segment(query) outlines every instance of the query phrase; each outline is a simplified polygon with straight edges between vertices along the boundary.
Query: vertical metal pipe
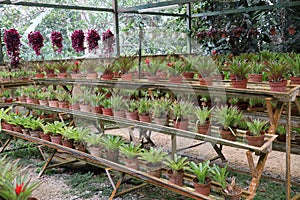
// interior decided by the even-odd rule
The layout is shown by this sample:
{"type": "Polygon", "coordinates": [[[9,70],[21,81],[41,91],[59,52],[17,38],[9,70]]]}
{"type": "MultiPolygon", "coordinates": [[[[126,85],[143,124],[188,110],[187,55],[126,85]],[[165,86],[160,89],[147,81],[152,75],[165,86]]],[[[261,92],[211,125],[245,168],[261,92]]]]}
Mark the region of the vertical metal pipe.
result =
{"type": "Polygon", "coordinates": [[[3,65],[4,63],[4,57],[2,49],[3,45],[2,47],[2,32],[0,27],[0,65],[3,65]]]}
{"type": "Polygon", "coordinates": [[[290,189],[291,183],[291,154],[290,156],[291,150],[291,102],[289,101],[287,105],[287,116],[286,114],[287,119],[286,136],[286,199],[289,200],[291,196],[291,187],[290,189]]]}
{"type": "Polygon", "coordinates": [[[191,14],[191,3],[187,3],[186,6],[187,6],[186,15],[187,15],[186,20],[187,29],[189,30],[187,38],[187,53],[190,54],[191,54],[192,50],[191,49],[191,19],[192,21],[191,14]]]}
{"type": "Polygon", "coordinates": [[[117,57],[120,56],[120,46],[119,31],[119,23],[118,8],[118,0],[113,0],[113,5],[114,13],[113,11],[114,17],[114,26],[116,38],[116,55],[117,57]]]}

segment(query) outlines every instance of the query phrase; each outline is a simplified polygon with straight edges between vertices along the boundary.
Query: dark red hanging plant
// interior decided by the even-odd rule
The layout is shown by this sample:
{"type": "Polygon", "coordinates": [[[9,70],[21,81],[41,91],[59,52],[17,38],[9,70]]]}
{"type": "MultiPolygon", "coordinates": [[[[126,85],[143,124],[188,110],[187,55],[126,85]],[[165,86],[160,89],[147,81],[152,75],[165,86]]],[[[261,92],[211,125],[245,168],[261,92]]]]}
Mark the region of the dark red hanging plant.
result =
{"type": "Polygon", "coordinates": [[[10,30],[5,30],[4,35],[4,43],[5,43],[8,56],[11,58],[11,66],[13,67],[17,67],[20,61],[20,48],[21,44],[20,39],[21,37],[16,29],[8,29],[10,30]]]}
{"type": "Polygon", "coordinates": [[[42,35],[39,31],[34,31],[36,32],[30,32],[28,35],[28,42],[30,47],[32,47],[35,52],[35,53],[38,57],[41,53],[41,48],[45,45],[43,44],[44,40],[44,39],[42,35]]]}
{"type": "Polygon", "coordinates": [[[81,30],[75,30],[72,34],[71,36],[72,46],[75,51],[78,52],[84,51],[85,47],[84,46],[84,37],[85,39],[84,32],[81,30]]]}
{"type": "Polygon", "coordinates": [[[51,36],[52,46],[55,52],[56,50],[59,54],[62,50],[63,46],[62,42],[63,40],[62,35],[61,33],[56,31],[52,31],[51,36]]]}
{"type": "Polygon", "coordinates": [[[95,30],[89,30],[88,33],[87,39],[88,47],[89,51],[91,51],[98,48],[99,47],[98,44],[99,39],[100,41],[100,36],[98,32],[95,30]]]}
{"type": "Polygon", "coordinates": [[[104,50],[105,54],[109,55],[109,54],[113,53],[114,49],[113,51],[113,47],[115,40],[114,35],[108,28],[108,30],[102,33],[102,40],[104,44],[104,50]]]}

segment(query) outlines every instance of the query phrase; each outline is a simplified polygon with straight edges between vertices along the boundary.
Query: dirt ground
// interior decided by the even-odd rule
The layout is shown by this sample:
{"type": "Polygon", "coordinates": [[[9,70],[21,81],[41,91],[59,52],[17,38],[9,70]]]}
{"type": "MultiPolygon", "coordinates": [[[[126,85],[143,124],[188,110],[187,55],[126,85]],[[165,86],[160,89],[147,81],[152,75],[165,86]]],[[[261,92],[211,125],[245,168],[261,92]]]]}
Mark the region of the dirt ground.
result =
{"type": "MultiPolygon", "coordinates": [[[[60,200],[65,199],[71,200],[79,199],[75,196],[71,197],[61,191],[67,190],[68,186],[64,182],[66,174],[62,171],[62,173],[49,176],[44,176],[40,179],[43,183],[41,187],[34,191],[34,196],[42,200],[60,200]]],[[[285,153],[273,151],[269,155],[264,172],[264,176],[285,180],[285,153]]],[[[246,150],[242,150],[237,148],[227,147],[223,147],[223,152],[230,166],[228,167],[244,171],[249,171],[246,155],[246,150]]],[[[209,142],[196,147],[179,152],[179,154],[187,155],[199,159],[204,159],[204,160],[212,158],[217,155],[209,142]]],[[[171,137],[163,134],[157,133],[152,133],[151,137],[154,143],[158,146],[163,146],[165,150],[170,151],[171,149],[171,137]]],[[[292,168],[291,166],[292,181],[295,183],[300,184],[300,155],[291,155],[292,168]]],[[[177,148],[181,148],[196,144],[200,142],[200,141],[177,137],[177,148]]],[[[107,132],[107,133],[114,134],[122,135],[123,137],[128,139],[127,129],[120,129],[107,132]]],[[[138,133],[135,129],[134,134],[138,140],[138,133]]],[[[254,156],[256,163],[257,159],[257,156],[254,156]]],[[[100,198],[94,197],[89,200],[100,198]]],[[[220,160],[216,161],[220,163],[220,160]]],[[[116,199],[122,199],[121,197],[116,199]]]]}

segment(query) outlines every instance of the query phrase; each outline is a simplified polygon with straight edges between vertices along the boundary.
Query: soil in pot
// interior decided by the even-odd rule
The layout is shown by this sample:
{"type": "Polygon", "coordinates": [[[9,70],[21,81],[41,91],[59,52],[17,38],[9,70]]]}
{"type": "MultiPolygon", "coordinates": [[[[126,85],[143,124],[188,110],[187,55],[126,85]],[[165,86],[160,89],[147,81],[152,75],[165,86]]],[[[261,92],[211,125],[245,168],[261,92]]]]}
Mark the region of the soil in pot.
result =
{"type": "Polygon", "coordinates": [[[204,195],[209,196],[210,192],[211,179],[208,176],[205,180],[205,184],[203,184],[199,183],[197,178],[195,178],[193,179],[193,183],[195,191],[199,193],[204,195]]]}
{"type": "Polygon", "coordinates": [[[230,130],[227,130],[219,129],[219,133],[220,133],[222,139],[224,139],[232,141],[236,141],[236,136],[233,135],[230,130]]]}
{"type": "Polygon", "coordinates": [[[113,74],[102,74],[102,75],[101,79],[104,80],[112,80],[114,76],[113,74]]]}
{"type": "Polygon", "coordinates": [[[237,186],[233,186],[232,192],[230,193],[226,192],[223,190],[222,189],[222,194],[223,194],[226,200],[240,200],[241,196],[243,191],[241,187],[237,186]]]}
{"type": "Polygon", "coordinates": [[[169,177],[169,181],[174,184],[181,186],[183,186],[183,181],[184,171],[182,170],[178,172],[173,172],[172,170],[168,170],[167,173],[169,177]]]}

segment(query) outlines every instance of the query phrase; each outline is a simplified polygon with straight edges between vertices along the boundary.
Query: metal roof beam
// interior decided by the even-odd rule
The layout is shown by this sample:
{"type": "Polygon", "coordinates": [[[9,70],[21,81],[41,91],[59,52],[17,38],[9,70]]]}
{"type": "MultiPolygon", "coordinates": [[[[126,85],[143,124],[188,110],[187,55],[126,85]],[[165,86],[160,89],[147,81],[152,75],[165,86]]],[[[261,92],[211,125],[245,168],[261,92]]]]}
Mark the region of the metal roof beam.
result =
{"type": "Polygon", "coordinates": [[[103,8],[91,7],[79,6],[65,5],[53,4],[43,3],[27,2],[19,1],[15,2],[15,3],[8,0],[4,1],[2,1],[0,0],[0,4],[13,5],[23,6],[34,7],[39,7],[50,8],[61,9],[78,10],[94,11],[109,12],[114,12],[114,9],[110,8],[103,8]]]}
{"type": "Polygon", "coordinates": [[[151,8],[164,7],[172,5],[181,4],[186,4],[192,2],[197,2],[200,0],[174,0],[170,1],[160,2],[154,3],[150,3],[143,5],[119,9],[120,10],[117,12],[123,13],[129,13],[138,12],[139,10],[151,8]]]}
{"type": "Polygon", "coordinates": [[[277,4],[273,5],[259,6],[243,8],[234,9],[226,10],[221,11],[209,12],[194,14],[192,16],[193,18],[200,17],[210,16],[223,15],[230,14],[243,13],[256,11],[269,10],[276,8],[288,7],[299,6],[300,6],[300,1],[296,1],[294,2],[290,2],[277,4]]]}

